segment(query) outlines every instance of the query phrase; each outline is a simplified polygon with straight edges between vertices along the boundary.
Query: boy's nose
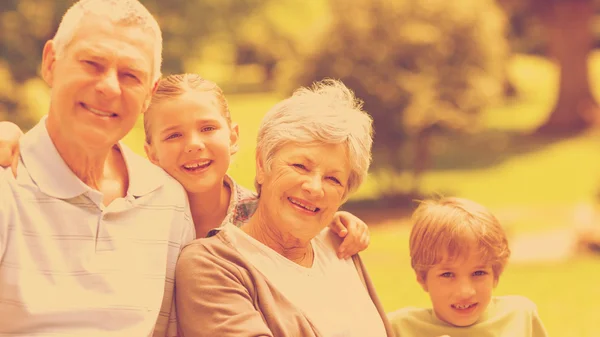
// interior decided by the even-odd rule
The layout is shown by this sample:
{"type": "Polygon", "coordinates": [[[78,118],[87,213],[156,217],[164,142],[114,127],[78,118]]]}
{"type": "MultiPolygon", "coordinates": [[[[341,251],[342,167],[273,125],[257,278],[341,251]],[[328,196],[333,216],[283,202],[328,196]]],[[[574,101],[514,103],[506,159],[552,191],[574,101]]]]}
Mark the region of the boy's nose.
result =
{"type": "Polygon", "coordinates": [[[473,297],[476,293],[475,288],[470,283],[466,282],[462,284],[461,285],[459,292],[461,299],[467,299],[473,297]]]}

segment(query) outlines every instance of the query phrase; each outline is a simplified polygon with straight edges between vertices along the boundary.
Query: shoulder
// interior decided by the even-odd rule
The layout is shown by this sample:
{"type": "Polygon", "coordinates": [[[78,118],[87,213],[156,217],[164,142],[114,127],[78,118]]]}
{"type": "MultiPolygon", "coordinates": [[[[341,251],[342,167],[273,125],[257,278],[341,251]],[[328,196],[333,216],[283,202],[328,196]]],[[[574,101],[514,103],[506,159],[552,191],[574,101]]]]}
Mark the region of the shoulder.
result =
{"type": "Polygon", "coordinates": [[[433,318],[434,316],[432,309],[419,308],[415,307],[406,307],[390,313],[387,316],[391,326],[396,335],[404,337],[422,336],[426,335],[435,336],[441,335],[438,330],[440,329],[437,320],[433,318]]]}
{"type": "Polygon", "coordinates": [[[420,308],[414,307],[406,307],[392,312],[388,314],[388,319],[392,325],[404,324],[411,321],[420,321],[427,320],[431,317],[432,313],[431,309],[420,308]]]}
{"type": "Polygon", "coordinates": [[[200,278],[209,283],[219,283],[224,284],[226,282],[244,283],[248,282],[248,272],[252,267],[232,245],[224,235],[223,230],[217,234],[208,238],[202,238],[194,240],[184,247],[177,262],[176,269],[176,280],[177,284],[187,284],[194,283],[200,278]]]}
{"type": "Polygon", "coordinates": [[[499,308],[512,311],[516,310],[529,311],[534,311],[538,309],[535,303],[526,297],[518,295],[508,295],[506,296],[497,296],[493,298],[494,305],[499,308]]]}
{"type": "Polygon", "coordinates": [[[6,169],[0,167],[0,214],[3,214],[8,211],[11,207],[15,205],[16,181],[10,168],[6,169]]]}
{"type": "Polygon", "coordinates": [[[237,263],[241,256],[228,239],[224,231],[219,231],[218,233],[211,237],[195,239],[186,245],[181,252],[178,262],[178,269],[180,265],[185,269],[185,265],[189,265],[202,266],[218,264],[222,265],[226,265],[232,262],[237,263]]]}
{"type": "Polygon", "coordinates": [[[511,316],[515,315],[520,316],[522,315],[532,317],[537,315],[537,307],[535,303],[529,299],[523,296],[517,295],[509,295],[507,296],[497,296],[492,299],[496,314],[499,315],[507,315],[511,316]]]}

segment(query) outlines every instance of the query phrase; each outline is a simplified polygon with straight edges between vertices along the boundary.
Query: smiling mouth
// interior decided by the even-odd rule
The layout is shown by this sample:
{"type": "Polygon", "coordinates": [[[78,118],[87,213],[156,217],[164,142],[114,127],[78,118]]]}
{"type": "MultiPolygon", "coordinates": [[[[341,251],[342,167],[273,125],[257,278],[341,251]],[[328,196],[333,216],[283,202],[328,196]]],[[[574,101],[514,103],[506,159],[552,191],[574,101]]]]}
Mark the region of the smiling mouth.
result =
{"type": "Polygon", "coordinates": [[[111,112],[107,112],[96,109],[90,107],[84,103],[81,103],[81,106],[95,115],[102,117],[117,117],[117,114],[111,112]]]}
{"type": "Polygon", "coordinates": [[[193,172],[201,170],[205,168],[206,168],[212,164],[212,160],[206,160],[204,161],[187,164],[182,165],[183,169],[189,172],[193,172]]]}
{"type": "Polygon", "coordinates": [[[292,204],[310,212],[316,213],[320,211],[320,208],[308,205],[305,204],[297,200],[290,197],[288,197],[288,202],[289,200],[292,204]]]}
{"type": "Polygon", "coordinates": [[[458,310],[468,310],[474,308],[479,304],[477,303],[474,303],[470,304],[463,305],[457,304],[452,304],[451,307],[458,310]]]}

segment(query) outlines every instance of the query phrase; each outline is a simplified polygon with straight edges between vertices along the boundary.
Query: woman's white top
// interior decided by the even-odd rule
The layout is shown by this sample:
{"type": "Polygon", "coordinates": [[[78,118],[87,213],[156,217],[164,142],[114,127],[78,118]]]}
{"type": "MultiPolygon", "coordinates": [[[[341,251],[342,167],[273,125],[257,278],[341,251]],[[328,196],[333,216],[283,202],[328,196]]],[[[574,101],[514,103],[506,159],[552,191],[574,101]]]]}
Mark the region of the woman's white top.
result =
{"type": "Polygon", "coordinates": [[[333,233],[326,229],[311,241],[314,253],[314,261],[312,267],[308,268],[296,264],[250,236],[234,225],[228,224],[224,228],[230,235],[237,250],[247,259],[292,303],[302,310],[320,333],[327,337],[385,337],[386,333],[384,325],[379,314],[358,274],[352,259],[339,259],[336,254],[337,245],[334,240],[333,233]]]}

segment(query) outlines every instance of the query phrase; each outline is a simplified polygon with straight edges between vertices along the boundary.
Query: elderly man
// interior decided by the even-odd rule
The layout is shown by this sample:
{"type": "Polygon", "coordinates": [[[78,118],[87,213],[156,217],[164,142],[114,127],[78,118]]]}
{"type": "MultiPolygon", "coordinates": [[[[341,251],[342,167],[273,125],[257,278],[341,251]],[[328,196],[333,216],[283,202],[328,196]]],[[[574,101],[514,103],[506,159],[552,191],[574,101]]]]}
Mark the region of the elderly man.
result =
{"type": "Polygon", "coordinates": [[[150,336],[176,335],[175,318],[172,309],[174,268],[181,248],[195,237],[186,197],[182,187],[162,171],[134,153],[120,142],[146,108],[160,76],[162,41],[159,26],[147,9],[136,0],[81,0],[67,11],[53,39],[47,42],[43,50],[41,74],[51,88],[51,101],[47,117],[21,138],[17,177],[8,169],[0,173],[0,335],[21,336],[150,336]]]}

